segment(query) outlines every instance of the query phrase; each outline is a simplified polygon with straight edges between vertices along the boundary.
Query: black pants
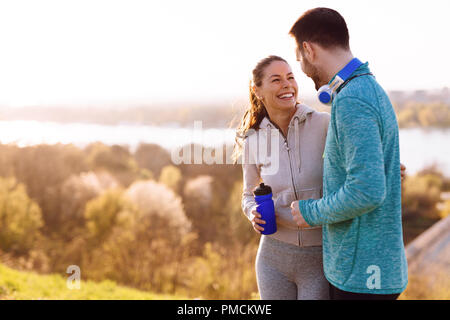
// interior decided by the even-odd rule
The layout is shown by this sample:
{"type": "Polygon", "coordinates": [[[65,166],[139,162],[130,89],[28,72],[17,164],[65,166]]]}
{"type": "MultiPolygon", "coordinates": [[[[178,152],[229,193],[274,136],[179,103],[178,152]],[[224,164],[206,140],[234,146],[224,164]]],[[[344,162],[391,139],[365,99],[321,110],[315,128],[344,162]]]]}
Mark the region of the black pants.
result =
{"type": "Polygon", "coordinates": [[[351,292],[343,291],[330,284],[330,299],[333,300],[396,300],[400,294],[375,294],[355,293],[351,292]]]}

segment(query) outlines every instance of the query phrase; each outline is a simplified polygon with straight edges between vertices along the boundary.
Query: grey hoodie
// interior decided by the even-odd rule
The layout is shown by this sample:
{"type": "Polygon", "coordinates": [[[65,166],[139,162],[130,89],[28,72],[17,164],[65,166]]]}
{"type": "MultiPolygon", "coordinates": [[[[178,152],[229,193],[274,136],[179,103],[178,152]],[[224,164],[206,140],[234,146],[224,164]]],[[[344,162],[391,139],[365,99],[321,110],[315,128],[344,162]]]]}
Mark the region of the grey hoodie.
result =
{"type": "Polygon", "coordinates": [[[284,137],[274,124],[266,117],[262,120],[258,130],[247,135],[244,140],[243,163],[243,185],[242,208],[249,221],[252,210],[256,210],[256,203],[253,195],[253,191],[261,181],[271,187],[275,206],[277,226],[277,233],[268,236],[288,243],[300,246],[322,246],[322,236],[321,227],[316,227],[300,230],[292,217],[290,206],[293,201],[307,199],[318,199],[322,197],[322,185],[323,155],[330,115],[326,113],[318,112],[302,104],[297,104],[297,109],[289,124],[287,137],[284,137]]]}

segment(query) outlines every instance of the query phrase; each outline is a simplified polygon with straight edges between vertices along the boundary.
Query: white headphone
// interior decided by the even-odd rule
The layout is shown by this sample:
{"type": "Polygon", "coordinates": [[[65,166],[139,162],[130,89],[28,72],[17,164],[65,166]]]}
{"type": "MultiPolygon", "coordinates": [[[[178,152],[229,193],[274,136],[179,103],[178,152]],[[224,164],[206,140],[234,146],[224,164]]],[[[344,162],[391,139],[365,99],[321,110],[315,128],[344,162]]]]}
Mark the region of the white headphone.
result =
{"type": "Polygon", "coordinates": [[[331,104],[335,94],[336,89],[340,87],[344,82],[345,81],[338,76],[340,75],[336,75],[336,76],[329,86],[328,84],[327,84],[320,87],[317,94],[318,94],[318,99],[324,104],[329,105],[331,104]]]}
{"type": "Polygon", "coordinates": [[[354,58],[337,74],[331,83],[321,86],[318,91],[318,97],[319,101],[326,105],[330,105],[339,87],[346,82],[353,72],[363,64],[358,58],[354,58]]]}

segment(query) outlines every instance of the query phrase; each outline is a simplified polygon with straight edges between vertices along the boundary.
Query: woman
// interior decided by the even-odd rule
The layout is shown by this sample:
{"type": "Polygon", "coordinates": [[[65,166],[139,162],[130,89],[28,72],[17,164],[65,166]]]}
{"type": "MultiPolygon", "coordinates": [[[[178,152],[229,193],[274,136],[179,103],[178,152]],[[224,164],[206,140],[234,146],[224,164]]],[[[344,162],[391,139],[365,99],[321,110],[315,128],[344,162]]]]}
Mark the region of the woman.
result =
{"type": "Polygon", "coordinates": [[[322,159],[330,114],[317,112],[306,106],[297,102],[298,87],[289,64],[283,59],[277,56],[269,56],[259,62],[253,71],[253,82],[250,86],[250,97],[251,107],[245,114],[238,129],[238,136],[243,137],[237,140],[241,153],[243,148],[248,154],[243,157],[243,189],[242,208],[256,232],[261,233],[265,222],[257,211],[253,191],[259,184],[261,180],[272,188],[277,220],[277,232],[267,236],[262,234],[256,260],[256,270],[258,287],[261,299],[329,299],[329,286],[324,276],[322,266],[322,240],[321,227],[300,230],[291,215],[290,204],[296,200],[322,197],[322,159]],[[271,146],[278,145],[276,161],[268,161],[269,157],[258,157],[261,141],[271,146]],[[278,130],[278,135],[271,134],[272,130],[278,130]]]}

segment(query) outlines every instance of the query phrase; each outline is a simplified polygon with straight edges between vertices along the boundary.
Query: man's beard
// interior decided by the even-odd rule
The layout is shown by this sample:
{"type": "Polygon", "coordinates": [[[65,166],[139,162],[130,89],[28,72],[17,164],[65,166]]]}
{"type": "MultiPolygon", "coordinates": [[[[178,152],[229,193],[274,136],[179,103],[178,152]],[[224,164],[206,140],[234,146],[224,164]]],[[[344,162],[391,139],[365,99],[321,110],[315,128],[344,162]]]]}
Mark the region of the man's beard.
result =
{"type": "Polygon", "coordinates": [[[315,85],[315,89],[317,90],[323,85],[327,83],[323,81],[319,71],[317,67],[308,62],[307,59],[304,59],[303,61],[305,70],[305,74],[312,79],[315,85]]]}
{"type": "Polygon", "coordinates": [[[317,74],[316,76],[312,76],[311,78],[314,82],[316,91],[318,91],[321,86],[322,86],[322,82],[317,74]]]}

